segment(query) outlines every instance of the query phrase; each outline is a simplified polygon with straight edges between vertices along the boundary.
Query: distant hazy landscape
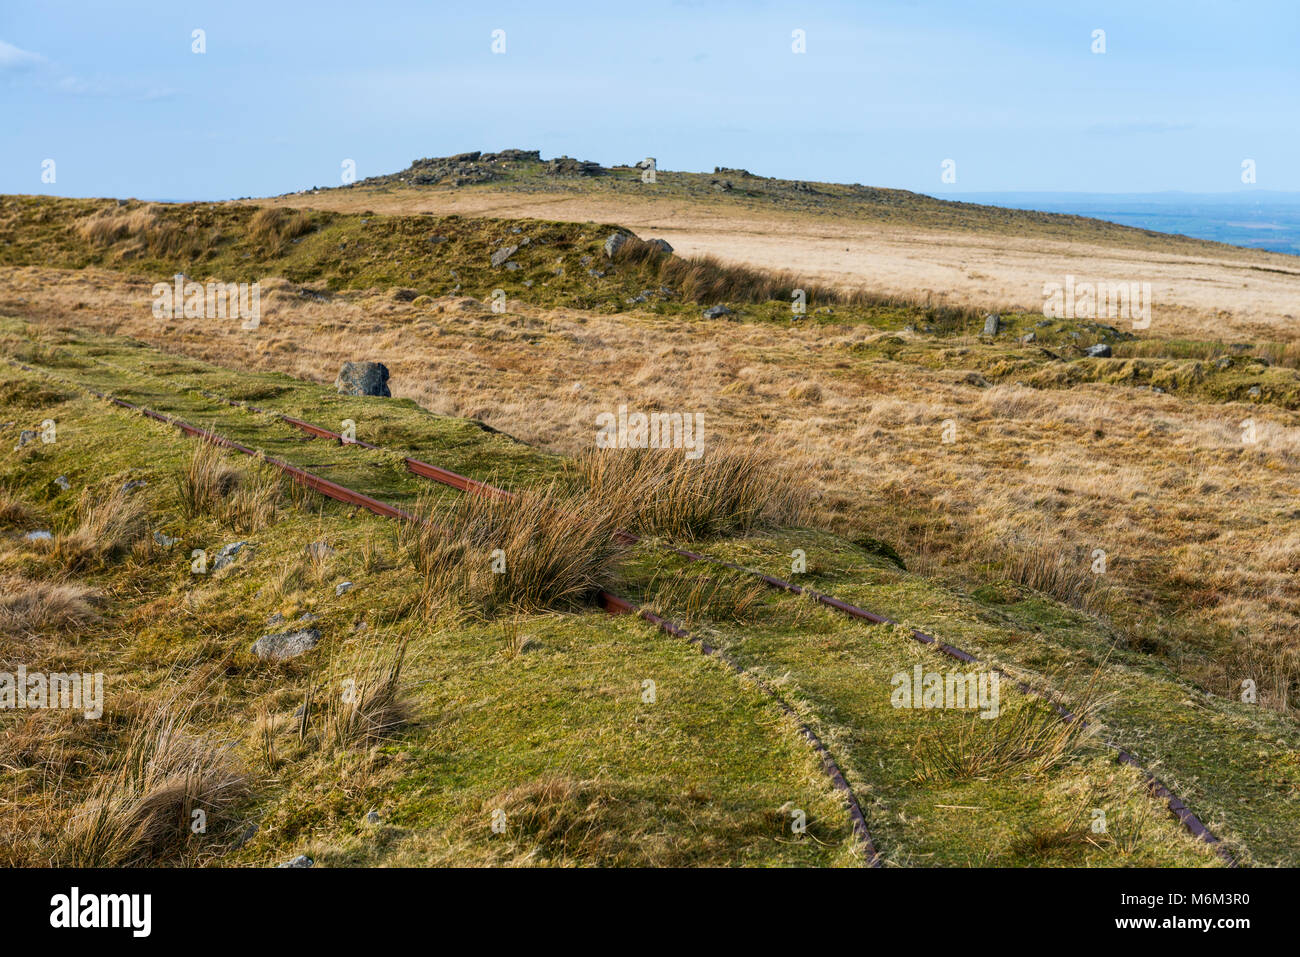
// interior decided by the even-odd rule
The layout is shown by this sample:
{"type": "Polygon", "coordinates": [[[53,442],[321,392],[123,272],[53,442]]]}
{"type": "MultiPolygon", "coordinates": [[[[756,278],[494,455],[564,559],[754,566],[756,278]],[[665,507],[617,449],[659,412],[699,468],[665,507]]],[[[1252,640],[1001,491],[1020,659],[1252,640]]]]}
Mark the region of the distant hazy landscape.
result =
{"type": "Polygon", "coordinates": [[[1285,192],[1238,192],[1228,193],[1134,193],[998,192],[934,194],[940,198],[1018,209],[1081,215],[1134,227],[1300,256],[1300,194],[1285,192]]]}

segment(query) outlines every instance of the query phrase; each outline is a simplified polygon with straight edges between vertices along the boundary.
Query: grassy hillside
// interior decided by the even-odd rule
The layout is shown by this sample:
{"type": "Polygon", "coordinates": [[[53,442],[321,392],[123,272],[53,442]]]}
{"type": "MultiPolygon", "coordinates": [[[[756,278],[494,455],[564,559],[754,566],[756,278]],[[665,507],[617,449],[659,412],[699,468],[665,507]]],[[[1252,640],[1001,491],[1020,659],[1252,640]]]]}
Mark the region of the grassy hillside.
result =
{"type": "Polygon", "coordinates": [[[546,160],[522,150],[505,150],[498,153],[468,153],[452,157],[419,159],[404,171],[370,177],[346,186],[303,191],[317,197],[345,193],[388,198],[417,195],[430,190],[543,195],[583,195],[598,198],[654,199],[657,203],[685,204],[695,209],[714,208],[731,215],[743,212],[774,212],[804,219],[847,218],[912,228],[958,229],[994,235],[1022,235],[1176,251],[1221,251],[1228,248],[1222,244],[1124,226],[1082,216],[1012,209],[939,199],[910,191],[849,184],[797,181],[759,175],[743,169],[716,167],[714,173],[656,170],[653,183],[644,182],[645,171],[632,164],[610,167],[566,158],[546,160]]]}
{"type": "MultiPolygon", "coordinates": [[[[521,490],[558,480],[582,495],[583,479],[562,461],[465,420],[441,418],[401,400],[347,398],[280,374],[239,371],[166,355],[133,341],[67,330],[54,336],[9,320],[3,328],[5,352],[50,374],[3,371],[4,438],[49,418],[58,422],[57,442],[28,442],[5,460],[5,662],[102,671],[109,677],[105,718],[95,723],[53,712],[6,713],[3,766],[18,814],[6,816],[3,849],[9,862],[113,860],[127,842],[94,840],[80,823],[97,802],[128,808],[143,785],[131,779],[110,795],[95,786],[123,762],[131,736],[182,689],[184,735],[212,743],[233,780],[209,831],[132,845],[140,860],[269,864],[304,852],[321,863],[712,864],[854,864],[845,811],[790,721],[754,686],[643,623],[573,606],[532,611],[432,610],[419,565],[392,523],[285,487],[245,460],[232,487],[192,515],[180,476],[193,467],[195,443],[156,423],[88,398],[74,386],[87,385],[211,427],[325,476],[391,501],[432,506],[394,455],[306,440],[272,418],[213,402],[206,391],[333,426],[352,418],[359,438],[521,490]],[[381,726],[347,727],[335,697],[342,680],[379,674],[393,704],[381,726]],[[322,634],[317,648],[282,665],[257,660],[248,646],[307,614],[322,634]],[[223,572],[192,574],[191,549],[254,542],[223,572]],[[83,534],[104,501],[135,516],[111,542],[83,534]],[[20,599],[55,583],[70,591],[34,610],[20,599]],[[53,531],[50,543],[24,539],[34,527],[53,531]],[[805,812],[807,831],[791,831],[795,811],[805,812]],[[333,551],[313,557],[307,546],[324,540],[333,551]],[[494,811],[504,811],[505,832],[491,830],[494,811]]],[[[919,665],[943,672],[952,666],[890,627],[873,627],[668,557],[652,540],[623,556],[616,587],[687,623],[766,680],[827,743],[861,799],[880,849],[891,864],[1217,864],[1100,744],[1108,736],[1150,762],[1246,861],[1295,863],[1296,734],[1286,717],[1202,695],[1141,654],[1113,650],[1103,628],[1042,595],[1006,584],[966,597],[860,546],[806,529],[767,527],[696,543],[703,551],[788,576],[791,549],[807,551],[809,583],[981,652],[1083,704],[1089,675],[1097,672],[1099,736],[1070,735],[1036,702],[1007,689],[1002,716],[989,722],[969,712],[892,708],[891,676],[919,665]],[[1098,808],[1107,815],[1104,833],[1090,828],[1098,808]]]]}

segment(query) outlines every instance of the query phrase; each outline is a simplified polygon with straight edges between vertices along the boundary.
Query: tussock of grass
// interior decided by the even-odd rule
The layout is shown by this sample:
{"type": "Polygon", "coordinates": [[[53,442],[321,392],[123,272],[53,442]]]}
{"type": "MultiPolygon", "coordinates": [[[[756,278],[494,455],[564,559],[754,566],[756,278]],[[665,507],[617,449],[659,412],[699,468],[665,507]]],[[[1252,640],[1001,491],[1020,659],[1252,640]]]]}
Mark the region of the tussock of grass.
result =
{"type": "Polygon", "coordinates": [[[67,629],[95,620],[97,616],[93,604],[98,595],[94,589],[80,584],[30,580],[23,578],[6,577],[0,580],[0,633],[9,636],[22,636],[67,629]]]}
{"type": "Polygon", "coordinates": [[[248,227],[250,235],[262,243],[278,251],[291,240],[307,233],[312,229],[311,215],[303,211],[279,207],[261,207],[253,214],[248,227]]]}
{"type": "Polygon", "coordinates": [[[1000,550],[1003,557],[1000,565],[1002,573],[1007,579],[1048,595],[1058,600],[1093,614],[1105,613],[1108,603],[1108,594],[1101,575],[1093,574],[1091,561],[1076,556],[1067,561],[1066,549],[1041,536],[1032,540],[1008,544],[1000,550]]]}
{"type": "Polygon", "coordinates": [[[172,703],[143,720],[132,735],[121,758],[95,788],[90,798],[72,817],[55,852],[61,865],[83,867],[106,867],[156,864],[176,858],[192,843],[194,812],[202,810],[210,833],[218,817],[245,791],[245,776],[235,767],[230,746],[186,731],[188,712],[172,703]]]}
{"type": "Polygon", "coordinates": [[[569,859],[595,863],[605,862],[617,845],[627,840],[628,835],[618,833],[613,812],[614,801],[609,788],[594,780],[577,780],[568,776],[551,773],[493,796],[484,803],[486,814],[504,813],[505,833],[532,846],[534,851],[549,859],[569,859]]]}
{"type": "Polygon", "coordinates": [[[629,531],[688,540],[731,532],[743,532],[765,524],[796,524],[801,517],[807,492],[793,474],[758,451],[717,449],[694,461],[686,459],[681,451],[666,449],[608,449],[586,452],[576,460],[577,471],[585,481],[593,497],[624,517],[629,531]]]}
{"type": "Polygon", "coordinates": [[[30,525],[35,522],[35,514],[31,507],[20,497],[7,488],[0,485],[0,525],[10,527],[17,526],[21,527],[30,525]]]}
{"type": "Polygon", "coordinates": [[[725,621],[744,623],[755,619],[769,590],[761,581],[749,575],[730,570],[702,572],[691,569],[684,569],[666,574],[656,574],[647,587],[648,605],[657,613],[690,627],[702,620],[725,621]]]}
{"type": "Polygon", "coordinates": [[[120,486],[106,494],[88,489],[84,491],[78,504],[80,523],[71,533],[57,537],[54,546],[55,556],[70,570],[84,568],[113,559],[146,539],[149,534],[149,511],[145,500],[120,486]]]}
{"type": "Polygon", "coordinates": [[[1066,721],[1039,699],[1025,696],[1003,705],[997,717],[989,719],[973,716],[959,724],[957,733],[927,734],[919,738],[916,750],[919,766],[915,778],[922,782],[960,781],[1015,772],[1033,776],[1042,775],[1071,758],[1085,741],[1095,734],[1095,725],[1088,722],[1095,709],[1090,687],[1088,696],[1073,711],[1084,720],[1066,721]]]}
{"type": "Polygon", "coordinates": [[[174,474],[179,506],[183,516],[188,519],[206,515],[214,516],[241,533],[256,532],[271,522],[281,495],[281,480],[274,470],[261,465],[234,464],[219,445],[200,439],[185,465],[174,474]]]}
{"type": "Polygon", "coordinates": [[[478,612],[489,615],[508,610],[530,611],[578,607],[611,583],[624,547],[616,541],[617,514],[592,498],[578,498],[553,485],[544,488],[524,491],[509,500],[470,494],[421,508],[430,521],[404,530],[404,542],[410,558],[424,580],[424,597],[428,608],[478,612]]]}
{"type": "MultiPolygon", "coordinates": [[[[357,665],[348,667],[335,666],[318,700],[314,695],[305,702],[301,727],[304,735],[313,727],[318,728],[322,745],[331,753],[366,746],[386,740],[409,719],[410,709],[402,691],[401,676],[407,648],[407,641],[403,639],[393,646],[376,645],[369,655],[357,665]]],[[[266,760],[274,759],[274,751],[263,748],[266,760]]]]}

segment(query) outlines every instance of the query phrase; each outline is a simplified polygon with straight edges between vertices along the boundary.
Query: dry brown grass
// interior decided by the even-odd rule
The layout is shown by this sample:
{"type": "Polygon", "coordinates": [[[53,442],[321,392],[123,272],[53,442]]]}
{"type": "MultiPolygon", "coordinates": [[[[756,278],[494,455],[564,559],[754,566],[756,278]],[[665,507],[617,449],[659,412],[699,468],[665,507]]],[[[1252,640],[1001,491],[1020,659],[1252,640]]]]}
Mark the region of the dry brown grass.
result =
{"type": "Polygon", "coordinates": [[[204,820],[204,830],[214,831],[222,813],[245,791],[245,777],[236,767],[231,753],[232,745],[189,733],[186,727],[188,712],[173,702],[140,721],[118,761],[97,784],[88,800],[73,814],[54,854],[60,865],[82,867],[110,867],[154,864],[173,860],[202,839],[192,830],[196,820],[204,820]]]}
{"type": "MultiPolygon", "coordinates": [[[[389,738],[410,719],[410,707],[403,693],[401,678],[407,647],[406,638],[387,644],[382,636],[376,636],[375,643],[367,655],[352,663],[333,662],[321,691],[310,693],[304,703],[300,726],[300,737],[306,738],[315,733],[317,743],[327,754],[373,745],[389,738]]],[[[276,761],[274,746],[265,742],[271,732],[264,727],[262,732],[264,760],[272,764],[276,761]]]]}
{"type": "Polygon", "coordinates": [[[77,223],[75,229],[81,238],[101,248],[115,247],[115,255],[123,259],[135,258],[147,254],[159,257],[183,256],[191,259],[211,251],[219,237],[215,232],[165,219],[159,215],[159,208],[152,203],[128,209],[107,208],[91,215],[77,223]]]}
{"type": "Polygon", "coordinates": [[[123,484],[108,492],[85,489],[78,503],[79,524],[72,532],[55,538],[53,551],[58,560],[70,570],[81,569],[116,558],[137,544],[146,540],[149,534],[149,508],[144,498],[127,491],[123,484]]]}
{"type": "Polygon", "coordinates": [[[980,307],[951,305],[935,302],[932,296],[878,293],[865,288],[818,282],[791,270],[755,267],[725,262],[713,255],[677,256],[663,253],[654,245],[634,236],[621,245],[613,257],[616,262],[654,267],[656,280],[684,298],[702,304],[737,302],[762,303],[774,300],[792,302],[796,293],[802,290],[806,302],[839,305],[877,306],[927,309],[929,321],[960,327],[979,318],[989,310],[980,307]]]}
{"type": "Polygon", "coordinates": [[[0,486],[0,525],[11,527],[31,526],[36,520],[36,515],[34,511],[24,500],[13,493],[10,489],[0,486]]]}
{"type": "Polygon", "coordinates": [[[12,637],[34,635],[54,631],[65,631],[93,621],[98,617],[94,607],[98,594],[93,588],[75,583],[45,581],[7,576],[0,579],[0,634],[12,637]]]}
{"type": "Polygon", "coordinates": [[[271,523],[282,494],[282,482],[275,470],[258,464],[233,463],[221,447],[207,440],[198,440],[187,463],[175,473],[175,486],[182,515],[188,519],[210,514],[242,533],[253,533],[271,523]]]}
{"type": "Polygon", "coordinates": [[[261,207],[253,215],[249,224],[249,232],[253,237],[274,250],[278,250],[285,246],[288,242],[309,232],[312,227],[312,217],[304,211],[287,209],[282,207],[261,207]]]}
{"type": "Polygon", "coordinates": [[[358,351],[391,358],[393,395],[412,399],[437,413],[475,418],[550,451],[576,455],[591,449],[597,413],[619,406],[699,409],[718,444],[755,445],[798,472],[813,492],[807,523],[886,539],[903,554],[909,567],[978,585],[1008,560],[1007,543],[1027,543],[1052,559],[1065,554],[1069,580],[1082,574],[1096,547],[1107,552],[1107,614],[1133,645],[1167,656],[1187,675],[1219,694],[1239,696],[1242,678],[1275,675],[1262,702],[1297,701],[1300,664],[1291,637],[1300,632],[1300,583],[1290,531],[1300,463],[1300,415],[1267,406],[1212,402],[1100,383],[1055,389],[1006,384],[985,387],[965,374],[964,346],[950,350],[941,369],[858,357],[855,350],[876,331],[847,325],[777,326],[696,319],[682,322],[540,310],[513,303],[510,316],[460,308],[460,299],[419,307],[361,293],[338,296],[328,306],[288,295],[276,306],[275,329],[255,342],[222,329],[197,340],[148,319],[148,285],[133,288],[115,274],[19,269],[0,280],[9,295],[40,304],[31,317],[117,330],[200,359],[298,375],[327,385],[358,351]],[[823,399],[814,407],[793,404],[788,394],[811,380],[819,383],[823,399]],[[1260,441],[1243,447],[1240,422],[1253,417],[1260,441]],[[941,424],[951,418],[958,426],[955,444],[940,442],[941,424]],[[95,313],[75,307],[90,299],[95,313]]]}
{"type": "Polygon", "coordinates": [[[615,513],[625,516],[628,530],[642,534],[689,540],[731,532],[743,532],[764,524],[796,524],[803,512],[808,493],[791,471],[770,456],[753,449],[710,449],[700,459],[689,460],[677,449],[593,449],[578,456],[575,467],[593,497],[615,513]]]}
{"type": "Polygon", "coordinates": [[[470,493],[450,501],[423,502],[421,511],[429,521],[406,528],[403,542],[416,569],[424,578],[424,598],[429,609],[492,615],[507,610],[535,610],[576,607],[592,599],[595,593],[610,586],[619,560],[625,549],[615,538],[620,516],[592,498],[578,498],[554,486],[521,492],[508,500],[470,493]]]}

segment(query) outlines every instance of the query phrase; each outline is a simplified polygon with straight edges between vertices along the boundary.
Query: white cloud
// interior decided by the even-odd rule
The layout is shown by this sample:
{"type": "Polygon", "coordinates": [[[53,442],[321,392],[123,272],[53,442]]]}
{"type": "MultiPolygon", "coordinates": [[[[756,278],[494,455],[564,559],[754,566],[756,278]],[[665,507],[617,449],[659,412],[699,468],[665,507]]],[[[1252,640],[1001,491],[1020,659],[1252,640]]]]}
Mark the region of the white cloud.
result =
{"type": "Polygon", "coordinates": [[[0,39],[0,70],[21,70],[44,62],[44,58],[37,54],[25,51],[0,39]]]}

